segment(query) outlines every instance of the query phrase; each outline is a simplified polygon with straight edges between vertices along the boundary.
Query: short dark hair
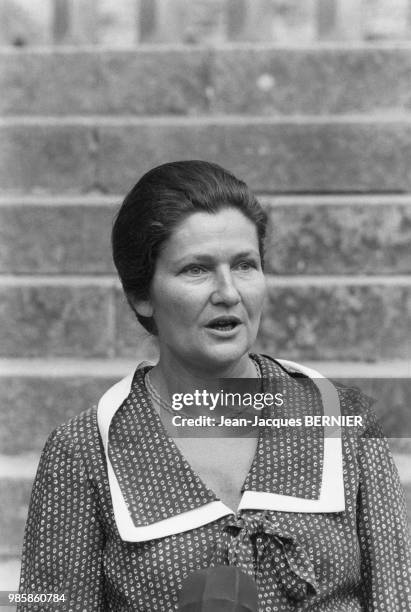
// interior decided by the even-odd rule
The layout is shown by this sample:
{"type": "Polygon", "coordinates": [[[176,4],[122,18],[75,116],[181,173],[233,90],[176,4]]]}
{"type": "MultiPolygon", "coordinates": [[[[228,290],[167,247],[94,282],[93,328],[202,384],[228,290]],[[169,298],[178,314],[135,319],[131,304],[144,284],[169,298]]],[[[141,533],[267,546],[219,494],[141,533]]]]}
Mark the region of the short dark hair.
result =
{"type": "Polygon", "coordinates": [[[113,258],[127,299],[139,322],[151,333],[156,333],[153,318],[138,315],[132,301],[148,299],[151,282],[154,274],[156,261],[162,245],[170,236],[173,230],[188,216],[196,212],[206,212],[213,214],[224,208],[236,208],[255,224],[257,231],[261,261],[264,262],[264,242],[266,230],[267,217],[259,202],[245,183],[217,164],[196,160],[189,160],[163,164],[150,170],[136,184],[126,196],[115,218],[112,233],[112,246],[113,258]]]}

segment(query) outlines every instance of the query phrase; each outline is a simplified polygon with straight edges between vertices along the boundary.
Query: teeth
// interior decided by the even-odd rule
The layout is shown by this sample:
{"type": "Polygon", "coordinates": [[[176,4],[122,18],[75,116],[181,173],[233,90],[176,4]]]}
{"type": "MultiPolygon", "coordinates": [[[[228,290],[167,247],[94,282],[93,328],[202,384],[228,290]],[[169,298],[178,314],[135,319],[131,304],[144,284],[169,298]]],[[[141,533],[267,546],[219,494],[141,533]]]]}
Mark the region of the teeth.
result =
{"type": "Polygon", "coordinates": [[[234,328],[236,324],[235,322],[223,322],[219,323],[216,323],[211,326],[215,329],[221,330],[225,330],[224,331],[228,329],[230,330],[234,328]]]}

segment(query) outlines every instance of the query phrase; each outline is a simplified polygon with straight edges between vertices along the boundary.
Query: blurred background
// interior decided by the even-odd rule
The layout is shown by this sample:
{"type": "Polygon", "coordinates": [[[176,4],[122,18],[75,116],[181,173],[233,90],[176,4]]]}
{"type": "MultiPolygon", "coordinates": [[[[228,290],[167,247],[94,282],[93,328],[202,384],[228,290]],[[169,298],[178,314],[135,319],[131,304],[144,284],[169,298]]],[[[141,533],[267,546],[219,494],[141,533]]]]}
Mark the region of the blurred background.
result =
{"type": "Polygon", "coordinates": [[[0,337],[0,590],[17,588],[21,545],[29,495],[42,446],[53,428],[95,403],[107,388],[145,358],[155,359],[156,347],[128,310],[111,262],[110,233],[113,215],[123,196],[146,170],[165,161],[194,158],[216,161],[248,182],[260,197],[271,219],[267,264],[270,291],[256,350],[305,363],[329,376],[353,382],[382,401],[379,414],[386,427],[411,510],[411,34],[411,4],[410,0],[73,0],[0,0],[0,310],[2,323],[0,337]]]}

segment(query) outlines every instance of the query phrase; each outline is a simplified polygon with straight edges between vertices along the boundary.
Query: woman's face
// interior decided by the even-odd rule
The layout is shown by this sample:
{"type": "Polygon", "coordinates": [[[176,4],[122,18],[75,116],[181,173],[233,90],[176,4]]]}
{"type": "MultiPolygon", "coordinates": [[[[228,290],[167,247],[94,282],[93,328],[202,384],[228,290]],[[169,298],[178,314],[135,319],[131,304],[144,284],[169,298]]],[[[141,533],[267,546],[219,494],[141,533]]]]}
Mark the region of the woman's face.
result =
{"type": "Polygon", "coordinates": [[[257,233],[254,223],[235,208],[225,208],[214,214],[198,212],[192,214],[179,224],[165,243],[157,259],[149,300],[136,304],[138,312],[144,316],[153,316],[157,327],[161,359],[176,359],[187,367],[211,372],[216,369],[233,365],[247,353],[254,342],[257,335],[266,288],[265,278],[261,266],[257,233]]]}

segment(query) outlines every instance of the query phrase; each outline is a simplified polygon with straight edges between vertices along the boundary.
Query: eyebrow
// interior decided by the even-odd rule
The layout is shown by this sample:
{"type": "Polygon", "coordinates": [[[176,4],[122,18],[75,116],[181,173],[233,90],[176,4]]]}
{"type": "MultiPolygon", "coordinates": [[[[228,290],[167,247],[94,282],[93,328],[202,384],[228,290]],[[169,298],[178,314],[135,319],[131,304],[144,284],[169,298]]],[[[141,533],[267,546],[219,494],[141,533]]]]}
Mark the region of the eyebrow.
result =
{"type": "MultiPolygon", "coordinates": [[[[178,265],[184,264],[188,261],[193,261],[205,263],[213,263],[215,258],[207,253],[202,254],[200,253],[192,253],[194,254],[189,254],[177,260],[176,263],[178,265]]],[[[245,257],[253,257],[260,258],[259,252],[253,249],[253,250],[242,251],[233,255],[231,259],[239,259],[245,257]]]]}

